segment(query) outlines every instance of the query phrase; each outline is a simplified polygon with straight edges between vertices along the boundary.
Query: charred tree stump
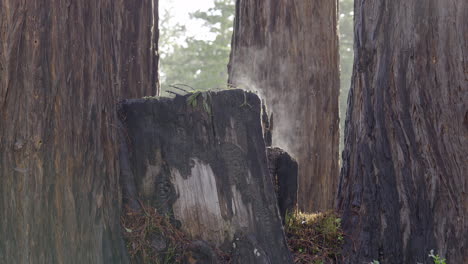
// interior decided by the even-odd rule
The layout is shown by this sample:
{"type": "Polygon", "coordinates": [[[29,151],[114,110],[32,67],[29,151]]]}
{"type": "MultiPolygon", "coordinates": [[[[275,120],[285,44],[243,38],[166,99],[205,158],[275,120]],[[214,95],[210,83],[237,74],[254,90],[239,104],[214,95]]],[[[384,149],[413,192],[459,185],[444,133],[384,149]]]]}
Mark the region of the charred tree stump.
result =
{"type": "Polygon", "coordinates": [[[298,171],[298,164],[288,153],[281,149],[276,147],[269,147],[267,150],[267,154],[270,174],[277,194],[278,204],[281,216],[284,224],[287,214],[295,211],[297,203],[297,193],[298,187],[297,183],[298,171]]]}
{"type": "Polygon", "coordinates": [[[153,95],[157,92],[157,2],[150,0],[134,1],[110,0],[36,1],[0,0],[0,263],[126,263],[126,252],[120,232],[120,211],[117,156],[117,137],[115,103],[123,98],[153,95]]]}
{"type": "Polygon", "coordinates": [[[276,199],[271,179],[268,173],[266,152],[262,133],[260,100],[256,95],[239,90],[229,90],[220,92],[196,93],[171,99],[167,98],[128,100],[122,102],[119,113],[127,132],[129,149],[129,161],[133,173],[131,181],[123,181],[136,186],[131,188],[121,187],[125,190],[136,190],[137,194],[123,194],[129,197],[137,197],[143,201],[148,202],[161,213],[170,215],[180,223],[181,227],[192,239],[201,240],[224,251],[232,251],[235,263],[292,263],[278,213],[276,199]]]}
{"type": "Polygon", "coordinates": [[[355,62],[347,116],[344,159],[339,192],[338,207],[343,213],[343,229],[351,239],[346,240],[345,253],[347,263],[367,263],[374,259],[384,263],[433,263],[428,257],[429,250],[433,250],[447,259],[447,263],[468,263],[468,177],[468,125],[467,121],[468,93],[467,71],[468,67],[468,2],[464,0],[390,1],[377,0],[373,1],[355,1],[355,62]]]}
{"type": "Polygon", "coordinates": [[[339,131],[338,103],[339,91],[339,60],[337,26],[337,0],[314,0],[302,1],[280,0],[236,0],[236,14],[229,71],[229,82],[239,88],[255,90],[259,92],[274,114],[273,145],[282,148],[297,158],[299,165],[299,186],[298,205],[300,210],[309,212],[333,208],[339,175],[338,167],[339,131]]]}

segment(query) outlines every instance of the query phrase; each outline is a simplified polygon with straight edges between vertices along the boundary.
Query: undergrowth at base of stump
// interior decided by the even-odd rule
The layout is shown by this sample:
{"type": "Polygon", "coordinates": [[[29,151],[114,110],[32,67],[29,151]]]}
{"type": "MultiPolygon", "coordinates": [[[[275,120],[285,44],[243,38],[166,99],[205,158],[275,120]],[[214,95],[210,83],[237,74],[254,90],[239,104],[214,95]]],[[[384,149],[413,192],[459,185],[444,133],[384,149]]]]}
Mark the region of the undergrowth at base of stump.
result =
{"type": "MultiPolygon", "coordinates": [[[[140,203],[142,209],[137,211],[126,208],[121,219],[121,223],[123,230],[125,240],[131,263],[148,264],[159,264],[182,263],[191,258],[188,249],[192,241],[188,237],[185,233],[174,225],[174,219],[167,215],[162,215],[153,207],[144,205],[140,203]]],[[[221,251],[217,251],[219,263],[230,264],[230,256],[221,251]]]]}
{"type": "Polygon", "coordinates": [[[132,210],[127,208],[124,213],[121,220],[124,231],[124,236],[128,252],[132,263],[174,263],[181,262],[183,257],[183,253],[188,245],[189,241],[184,233],[173,226],[168,216],[163,216],[157,213],[156,209],[146,206],[141,203],[141,210],[132,210]]]}
{"type": "MultiPolygon", "coordinates": [[[[189,247],[192,242],[185,233],[174,225],[174,220],[167,215],[161,215],[155,208],[141,204],[141,209],[136,211],[125,208],[121,221],[125,240],[131,263],[156,264],[185,263],[190,257],[189,247]]],[[[342,259],[341,251],[344,239],[344,235],[341,229],[341,219],[333,212],[310,214],[296,212],[288,214],[285,220],[285,229],[288,245],[293,255],[295,264],[323,264],[336,263],[342,259]]],[[[231,256],[225,252],[217,251],[218,263],[227,264],[231,263],[231,256]]]]}
{"type": "Polygon", "coordinates": [[[294,257],[295,264],[321,264],[336,263],[342,259],[341,251],[344,239],[344,235],[341,229],[341,220],[336,213],[331,212],[312,214],[307,214],[296,212],[287,215],[285,228],[288,245],[294,257]]]}

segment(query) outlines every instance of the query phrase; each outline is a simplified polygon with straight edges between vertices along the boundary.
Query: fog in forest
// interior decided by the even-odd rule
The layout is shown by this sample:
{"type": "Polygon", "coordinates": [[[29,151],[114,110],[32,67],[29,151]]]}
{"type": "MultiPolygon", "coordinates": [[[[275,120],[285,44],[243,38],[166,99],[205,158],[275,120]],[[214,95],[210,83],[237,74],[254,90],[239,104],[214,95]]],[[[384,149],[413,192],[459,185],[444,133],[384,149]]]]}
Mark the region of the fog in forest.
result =
{"type": "Polygon", "coordinates": [[[468,263],[468,112],[467,65],[468,2],[464,0],[387,1],[323,0],[162,0],[116,1],[112,0],[36,1],[0,0],[0,213],[0,263],[196,263],[301,264],[322,263],[345,264],[428,263],[443,264],[468,263]]]}
{"type": "MultiPolygon", "coordinates": [[[[159,46],[161,58],[160,62],[161,88],[161,95],[168,96],[182,92],[177,87],[186,90],[200,90],[223,89],[227,88],[227,66],[229,58],[234,16],[235,11],[234,0],[210,0],[200,1],[198,5],[188,6],[182,9],[177,7],[184,6],[185,0],[168,0],[160,3],[160,39],[159,46]]],[[[347,99],[350,86],[353,61],[353,0],[339,0],[340,76],[340,96],[339,100],[340,130],[340,154],[343,148],[344,136],[344,122],[346,117],[347,99]]],[[[274,140],[278,146],[288,149],[288,144],[295,139],[287,136],[287,131],[294,128],[296,124],[275,124],[277,130],[281,132],[274,136],[274,140]]],[[[262,98],[261,89],[256,89],[255,84],[247,78],[242,79],[243,89],[253,90],[262,98]]],[[[278,107],[285,108],[281,105],[268,105],[269,108],[278,107]]],[[[251,50],[248,52],[262,53],[262,50],[251,50]]],[[[279,112],[287,112],[287,109],[280,109],[279,112]]],[[[277,95],[278,100],[281,100],[282,95],[277,95]]]]}

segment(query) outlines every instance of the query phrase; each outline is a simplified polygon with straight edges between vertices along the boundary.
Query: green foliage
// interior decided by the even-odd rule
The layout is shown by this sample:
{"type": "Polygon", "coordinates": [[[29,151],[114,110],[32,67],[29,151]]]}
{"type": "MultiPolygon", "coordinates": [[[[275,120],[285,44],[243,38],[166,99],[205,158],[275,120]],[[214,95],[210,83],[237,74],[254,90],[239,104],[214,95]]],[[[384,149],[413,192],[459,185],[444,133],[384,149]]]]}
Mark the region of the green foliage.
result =
{"type": "Polygon", "coordinates": [[[198,11],[191,14],[191,20],[203,20],[203,26],[207,28],[214,35],[214,39],[209,40],[203,39],[199,39],[195,36],[186,36],[187,32],[184,26],[177,24],[174,26],[171,22],[172,18],[167,10],[162,16],[160,26],[161,81],[162,93],[170,89],[170,84],[179,83],[189,84],[197,89],[207,90],[226,86],[227,80],[227,65],[229,61],[230,46],[233,28],[233,22],[235,9],[233,0],[215,0],[214,7],[206,11],[198,11]]]}
{"type": "Polygon", "coordinates": [[[198,97],[201,93],[202,92],[198,91],[190,95],[187,99],[187,103],[188,105],[193,107],[197,107],[198,97]]]}
{"type": "Polygon", "coordinates": [[[432,258],[435,264],[446,264],[446,259],[441,258],[438,254],[436,255],[434,255],[434,250],[431,250],[429,255],[428,256],[432,258]]]}
{"type": "Polygon", "coordinates": [[[332,263],[338,259],[341,255],[341,248],[343,244],[343,234],[341,230],[341,219],[333,212],[312,214],[296,213],[288,213],[285,219],[285,228],[287,236],[288,244],[294,255],[295,263],[332,263]]]}
{"type": "Polygon", "coordinates": [[[202,94],[202,105],[204,110],[210,115],[211,115],[211,108],[210,104],[211,96],[210,92],[194,91],[187,99],[187,103],[188,105],[194,107],[192,108],[196,108],[198,104],[198,99],[202,94]]]}

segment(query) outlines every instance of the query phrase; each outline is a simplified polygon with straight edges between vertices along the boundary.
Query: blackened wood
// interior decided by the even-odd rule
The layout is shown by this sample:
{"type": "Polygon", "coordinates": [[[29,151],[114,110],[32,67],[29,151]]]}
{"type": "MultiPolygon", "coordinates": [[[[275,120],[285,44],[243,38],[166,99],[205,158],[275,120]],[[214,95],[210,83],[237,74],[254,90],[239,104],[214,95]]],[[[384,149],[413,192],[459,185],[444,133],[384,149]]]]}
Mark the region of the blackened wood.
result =
{"type": "Polygon", "coordinates": [[[464,0],[390,1],[355,1],[355,58],[352,85],[346,124],[346,139],[338,202],[339,209],[343,211],[343,227],[348,237],[345,248],[346,263],[361,263],[379,259],[381,263],[433,263],[427,256],[431,249],[447,259],[447,263],[468,263],[468,191],[467,187],[468,163],[468,127],[465,119],[468,107],[468,84],[467,80],[468,58],[468,2],[464,0]]]}
{"type": "Polygon", "coordinates": [[[298,165],[295,159],[291,157],[288,153],[281,149],[276,147],[268,147],[267,149],[268,165],[270,173],[277,195],[279,209],[284,225],[287,214],[294,213],[297,205],[298,181],[298,165]]]}
{"type": "MultiPolygon", "coordinates": [[[[156,208],[159,213],[173,216],[173,221],[181,224],[181,228],[193,239],[202,240],[226,252],[234,252],[237,263],[261,263],[250,261],[254,259],[266,259],[271,263],[292,263],[280,220],[276,198],[268,170],[265,144],[263,140],[261,121],[261,106],[259,98],[254,94],[238,90],[221,91],[167,98],[155,98],[126,100],[122,102],[119,113],[128,135],[129,157],[134,179],[133,183],[141,200],[156,208]]],[[[131,185],[131,181],[122,181],[131,185]]]]}

